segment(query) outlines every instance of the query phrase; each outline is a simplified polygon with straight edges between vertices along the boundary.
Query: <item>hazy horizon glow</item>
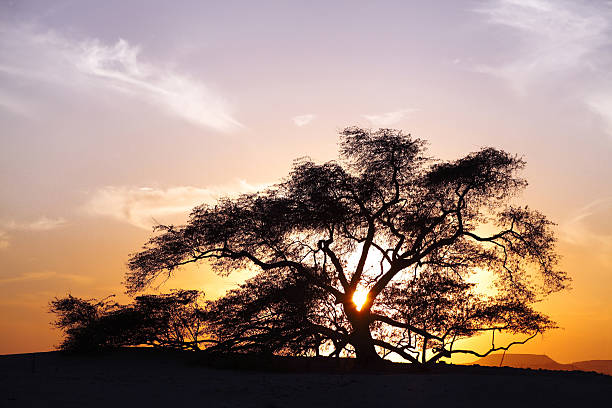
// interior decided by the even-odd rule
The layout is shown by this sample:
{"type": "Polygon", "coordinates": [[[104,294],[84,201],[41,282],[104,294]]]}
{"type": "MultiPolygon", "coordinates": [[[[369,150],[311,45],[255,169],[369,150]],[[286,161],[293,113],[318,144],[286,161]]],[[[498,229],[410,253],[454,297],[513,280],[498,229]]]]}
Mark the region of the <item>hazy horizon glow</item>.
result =
{"type": "MultiPolygon", "coordinates": [[[[89,299],[121,292],[127,257],[145,242],[154,223],[182,223],[195,205],[246,192],[256,191],[285,177],[295,158],[307,156],[318,162],[336,158],[338,130],[350,125],[397,128],[429,142],[429,154],[444,159],[456,158],[487,145],[525,156],[529,186],[519,201],[543,212],[556,222],[563,268],[574,278],[573,290],[553,296],[540,307],[564,328],[549,332],[512,352],[547,354],[559,362],[612,358],[612,136],[612,4],[608,2],[546,0],[477,0],[430,2],[368,1],[312,2],[182,2],[180,7],[164,1],[4,1],[0,6],[0,300],[0,354],[48,350],[58,343],[59,333],[49,326],[48,300],[69,293],[89,299]]],[[[202,264],[179,273],[160,288],[200,288],[212,299],[246,277],[235,273],[223,280],[202,264]]]]}

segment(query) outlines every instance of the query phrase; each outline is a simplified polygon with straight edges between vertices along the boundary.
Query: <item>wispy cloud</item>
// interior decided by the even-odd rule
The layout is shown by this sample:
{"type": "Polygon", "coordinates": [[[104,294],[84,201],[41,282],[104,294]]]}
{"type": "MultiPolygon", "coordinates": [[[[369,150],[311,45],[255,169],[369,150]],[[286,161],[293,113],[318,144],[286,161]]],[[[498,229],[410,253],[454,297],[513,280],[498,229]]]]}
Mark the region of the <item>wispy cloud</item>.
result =
{"type": "Polygon", "coordinates": [[[587,96],[586,97],[586,102],[589,108],[601,118],[603,122],[604,129],[612,138],[612,78],[607,88],[602,89],[598,92],[594,92],[587,96]]]}
{"type": "Polygon", "coordinates": [[[507,61],[494,64],[481,64],[473,67],[477,71],[504,79],[520,94],[527,94],[533,85],[553,81],[563,81],[564,85],[588,110],[602,118],[605,130],[612,137],[612,102],[609,96],[612,92],[612,75],[609,68],[612,61],[610,50],[612,43],[612,2],[607,1],[596,2],[556,0],[489,0],[476,10],[489,24],[510,30],[512,37],[508,42],[509,50],[506,54],[507,61]],[[583,80],[576,81],[576,75],[580,76],[583,80]]]}
{"type": "Polygon", "coordinates": [[[591,247],[596,252],[602,253],[612,265],[612,195],[595,200],[579,209],[566,221],[560,224],[561,230],[561,238],[570,244],[591,247]]]}
{"type": "Polygon", "coordinates": [[[145,187],[108,186],[93,192],[89,200],[85,204],[83,209],[88,215],[108,217],[142,228],[149,229],[157,223],[184,222],[187,216],[195,206],[205,203],[212,203],[222,197],[257,191],[266,185],[251,185],[242,179],[232,185],[207,188],[202,188],[190,186],[180,186],[164,189],[145,187]]]}
{"type": "Polygon", "coordinates": [[[408,108],[404,109],[401,109],[389,112],[374,114],[366,114],[362,116],[372,124],[372,125],[377,126],[388,126],[393,125],[399,122],[403,119],[408,115],[416,111],[416,109],[408,108]]]}
{"type": "Polygon", "coordinates": [[[4,231],[0,230],[0,250],[5,249],[9,247],[9,240],[8,233],[4,231]]]}
{"type": "Polygon", "coordinates": [[[0,249],[8,248],[10,244],[10,232],[15,231],[23,231],[36,232],[49,231],[60,227],[66,224],[66,220],[62,218],[49,218],[44,216],[33,221],[23,222],[25,221],[7,220],[0,220],[0,249]]]}
{"type": "Polygon", "coordinates": [[[60,273],[53,271],[45,271],[41,272],[35,272],[25,273],[17,276],[0,278],[0,285],[21,282],[36,281],[53,279],[54,280],[59,280],[57,279],[72,281],[78,283],[88,283],[92,281],[91,277],[73,274],[60,273]]]}
{"type": "Polygon", "coordinates": [[[537,80],[550,73],[578,69],[594,69],[593,60],[595,53],[610,42],[610,6],[601,1],[600,7],[584,2],[556,0],[494,0],[475,10],[483,15],[488,23],[508,28],[520,36],[516,50],[508,55],[508,61],[500,65],[481,65],[476,68],[483,72],[498,76],[511,81],[516,88],[521,90],[532,81],[537,80]]]}
{"type": "MultiPolygon", "coordinates": [[[[4,25],[0,27],[0,56],[0,73],[10,76],[25,78],[31,81],[41,81],[63,86],[95,89],[102,88],[119,92],[153,105],[167,113],[202,127],[214,129],[223,132],[228,132],[244,127],[232,115],[229,103],[199,80],[181,72],[145,61],[141,56],[141,48],[121,38],[115,44],[106,44],[96,39],[70,39],[54,31],[38,31],[30,27],[11,27],[4,25]]],[[[0,104],[0,108],[15,108],[11,105],[0,104]]]]}
{"type": "Polygon", "coordinates": [[[66,224],[66,220],[63,218],[51,218],[44,216],[33,221],[25,222],[12,220],[0,222],[2,228],[10,230],[33,231],[46,231],[55,229],[62,226],[66,224]]]}
{"type": "Polygon", "coordinates": [[[312,122],[316,117],[316,115],[312,114],[305,114],[303,115],[299,115],[292,118],[292,120],[296,126],[301,127],[306,125],[312,122]]]}
{"type": "Polygon", "coordinates": [[[15,115],[29,117],[31,114],[29,106],[20,101],[16,98],[0,91],[0,109],[15,115]]]}

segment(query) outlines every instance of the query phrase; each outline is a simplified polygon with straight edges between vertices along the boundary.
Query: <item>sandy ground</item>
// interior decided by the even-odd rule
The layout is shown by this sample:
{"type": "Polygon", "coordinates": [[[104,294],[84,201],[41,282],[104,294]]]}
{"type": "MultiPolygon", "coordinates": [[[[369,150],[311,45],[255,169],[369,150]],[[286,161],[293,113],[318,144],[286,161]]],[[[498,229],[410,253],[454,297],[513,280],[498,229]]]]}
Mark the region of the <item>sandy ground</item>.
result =
{"type": "Polygon", "coordinates": [[[402,407],[440,406],[459,407],[485,406],[490,407],[562,407],[612,406],[612,377],[593,373],[561,372],[491,368],[458,368],[426,373],[283,373],[264,371],[240,371],[205,367],[170,354],[134,353],[106,354],[98,356],[65,356],[58,353],[36,353],[0,357],[0,407],[166,407],[171,408],[200,406],[205,407],[402,407]]]}

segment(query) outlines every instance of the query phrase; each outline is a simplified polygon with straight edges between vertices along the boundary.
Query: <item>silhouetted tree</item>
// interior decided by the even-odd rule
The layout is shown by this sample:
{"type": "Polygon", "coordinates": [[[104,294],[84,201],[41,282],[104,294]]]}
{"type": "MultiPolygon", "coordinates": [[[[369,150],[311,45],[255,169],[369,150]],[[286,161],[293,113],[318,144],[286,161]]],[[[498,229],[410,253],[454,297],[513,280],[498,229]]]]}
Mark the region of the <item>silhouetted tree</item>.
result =
{"type": "Polygon", "coordinates": [[[138,296],[132,304],[121,305],[109,299],[113,296],[100,300],[86,300],[70,296],[50,301],[50,311],[58,316],[54,325],[63,330],[66,335],[59,348],[71,351],[92,351],[127,346],[147,345],[165,348],[198,350],[201,343],[206,341],[203,336],[204,324],[202,317],[202,310],[198,302],[202,294],[195,290],[178,290],[167,294],[138,296]]]}
{"type": "Polygon", "coordinates": [[[207,302],[204,315],[207,325],[207,334],[219,343],[211,345],[210,350],[230,352],[250,352],[254,353],[296,355],[305,354],[318,355],[320,346],[328,340],[333,342],[337,339],[336,330],[340,330],[347,334],[343,327],[336,324],[337,312],[333,299],[327,292],[310,283],[303,277],[287,268],[286,270],[272,270],[268,273],[258,275],[216,301],[207,302]]]}
{"type": "Polygon", "coordinates": [[[470,353],[481,356],[510,346],[493,347],[481,353],[454,348],[456,340],[488,332],[504,331],[525,334],[527,339],[555,326],[549,318],[533,310],[532,305],[550,293],[565,289],[569,278],[558,269],[551,221],[528,207],[509,206],[511,199],[528,184],[516,174],[524,167],[524,160],[497,149],[487,147],[454,161],[436,161],[424,155],[425,143],[397,130],[383,129],[372,131],[351,127],[341,132],[340,161],[316,164],[306,158],[296,162],[287,179],[263,191],[196,207],[185,226],[160,226],[144,248],[130,257],[126,284],[132,294],[144,288],[161,274],[170,274],[184,264],[206,260],[221,274],[256,266],[258,275],[224,297],[206,306],[206,319],[218,343],[211,347],[227,350],[309,354],[328,351],[332,354],[353,353],[366,365],[392,352],[416,363],[433,362],[456,353],[470,353]],[[475,284],[476,274],[488,271],[495,285],[488,293],[475,284]],[[352,298],[359,291],[367,292],[363,305],[357,305],[352,298]]]}

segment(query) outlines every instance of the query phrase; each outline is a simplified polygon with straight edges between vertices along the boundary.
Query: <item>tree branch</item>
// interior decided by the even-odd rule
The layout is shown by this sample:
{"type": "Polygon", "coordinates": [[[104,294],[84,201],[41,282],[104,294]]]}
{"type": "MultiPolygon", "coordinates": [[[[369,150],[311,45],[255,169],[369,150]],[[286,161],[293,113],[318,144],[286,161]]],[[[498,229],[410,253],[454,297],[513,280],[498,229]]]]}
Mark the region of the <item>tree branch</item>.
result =
{"type": "Polygon", "coordinates": [[[442,338],[431,334],[422,329],[418,328],[407,323],[397,321],[387,316],[382,315],[378,314],[371,314],[372,321],[380,321],[396,327],[407,329],[421,336],[426,337],[440,341],[442,341],[442,338]]]}
{"type": "Polygon", "coordinates": [[[470,354],[481,358],[486,356],[493,352],[503,350],[507,351],[511,347],[515,345],[524,344],[535,337],[539,332],[535,332],[534,334],[522,341],[516,341],[512,342],[505,346],[496,347],[492,347],[491,349],[486,352],[482,354],[472,350],[445,350],[451,354],[456,353],[470,354]]]}
{"type": "Polygon", "coordinates": [[[349,284],[340,261],[337,257],[335,253],[328,247],[333,241],[333,236],[329,240],[323,240],[319,241],[319,248],[321,248],[327,256],[329,256],[336,270],[338,277],[343,288],[348,293],[349,284]]]}
{"type": "Polygon", "coordinates": [[[412,356],[406,352],[401,348],[391,345],[391,344],[384,341],[383,340],[373,339],[373,344],[396,353],[397,354],[409,361],[416,364],[420,364],[419,363],[418,359],[412,356]]]}

